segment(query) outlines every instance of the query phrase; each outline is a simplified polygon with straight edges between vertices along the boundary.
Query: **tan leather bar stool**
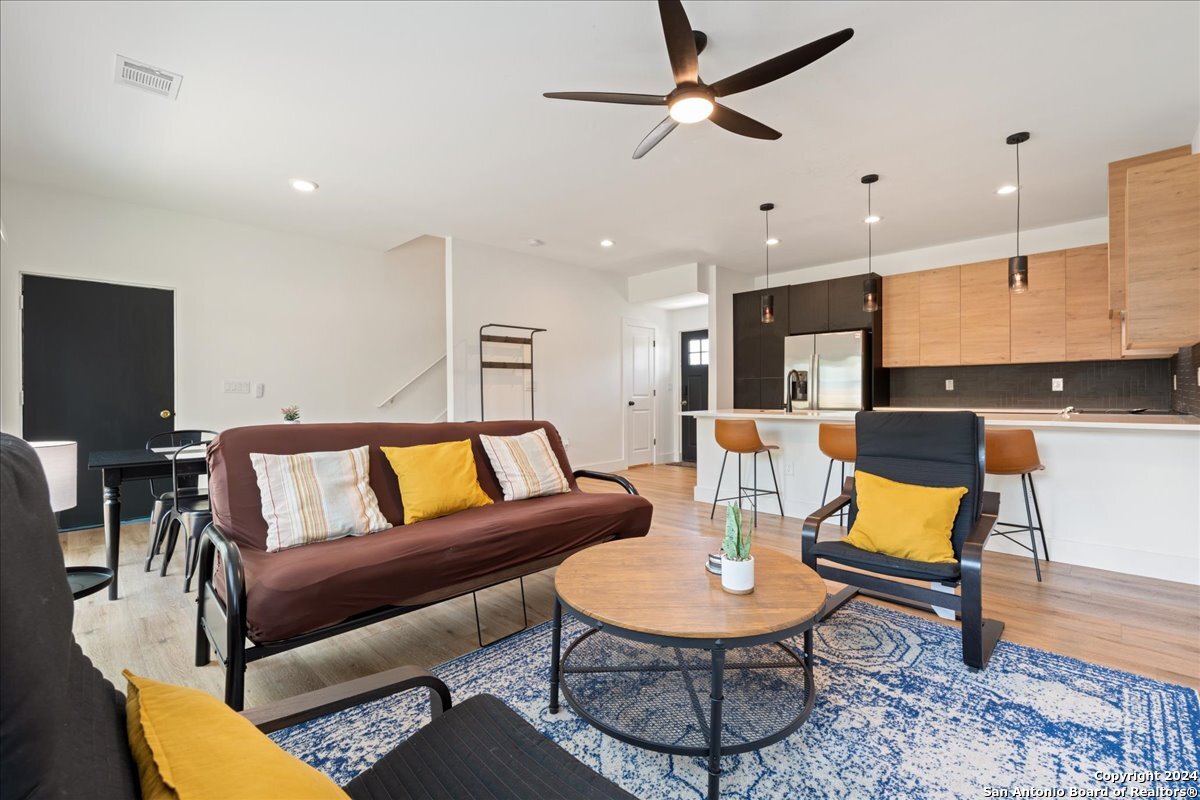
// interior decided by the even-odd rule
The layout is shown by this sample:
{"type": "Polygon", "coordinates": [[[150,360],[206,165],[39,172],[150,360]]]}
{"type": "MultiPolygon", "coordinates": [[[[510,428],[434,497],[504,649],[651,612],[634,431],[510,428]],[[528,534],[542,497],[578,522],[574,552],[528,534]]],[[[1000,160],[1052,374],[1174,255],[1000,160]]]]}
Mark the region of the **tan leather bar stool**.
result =
{"type": "Polygon", "coordinates": [[[993,533],[1004,537],[1032,553],[1038,581],[1042,580],[1037,547],[1037,533],[1041,536],[1043,557],[1049,562],[1048,550],[1038,502],[1031,473],[1043,469],[1037,449],[1033,431],[1028,429],[991,430],[985,431],[986,473],[990,475],[1020,475],[1028,524],[997,522],[993,533]],[[1029,532],[1030,542],[1029,546],[1014,539],[1013,534],[1029,532]],[[1030,505],[1030,496],[1034,502],[1032,512],[1030,505]],[[1035,513],[1037,524],[1033,524],[1035,513]]]}
{"type": "MultiPolygon", "coordinates": [[[[841,462],[841,481],[838,485],[839,489],[845,482],[846,464],[856,461],[856,428],[855,424],[835,423],[823,423],[819,424],[818,441],[820,451],[830,459],[822,500],[822,507],[827,501],[830,480],[834,463],[841,462]]],[[[839,525],[845,526],[844,510],[839,510],[839,525]]]]}
{"type": "Polygon", "coordinates": [[[719,497],[725,466],[730,452],[737,454],[738,468],[738,484],[739,492],[736,497],[740,509],[743,497],[750,498],[754,515],[753,524],[757,525],[757,498],[766,495],[776,495],[781,518],[783,513],[771,452],[779,448],[775,445],[766,445],[760,438],[755,421],[751,419],[715,419],[715,437],[717,444],[725,450],[714,498],[710,519],[714,517],[717,503],[723,500],[733,500],[733,496],[719,497]],[[759,490],[757,480],[757,456],[763,452],[767,454],[774,490],[759,490]],[[742,486],[742,458],[743,454],[754,456],[753,487],[742,486]]]}

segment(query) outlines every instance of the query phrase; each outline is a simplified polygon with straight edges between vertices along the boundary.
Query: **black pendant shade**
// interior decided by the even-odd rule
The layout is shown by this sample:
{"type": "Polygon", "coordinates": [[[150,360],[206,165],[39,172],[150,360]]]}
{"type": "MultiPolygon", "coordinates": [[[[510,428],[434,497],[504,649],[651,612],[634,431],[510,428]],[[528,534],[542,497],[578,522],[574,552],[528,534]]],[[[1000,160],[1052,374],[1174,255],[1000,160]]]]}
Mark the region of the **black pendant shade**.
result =
{"type": "Polygon", "coordinates": [[[1020,254],[1020,211],[1021,189],[1019,148],[1020,144],[1029,140],[1030,136],[1029,132],[1019,132],[1010,135],[1006,139],[1007,144],[1014,146],[1015,150],[1016,170],[1016,255],[1008,259],[1008,286],[1011,293],[1018,294],[1026,292],[1029,286],[1028,263],[1028,257],[1020,254]]]}
{"type": "MultiPolygon", "coordinates": [[[[873,268],[872,260],[873,254],[872,223],[868,221],[868,267],[867,276],[863,282],[863,312],[873,313],[879,310],[881,306],[878,283],[872,272],[873,268]]],[[[861,182],[868,187],[868,220],[872,217],[871,204],[871,185],[879,180],[879,174],[869,174],[861,177],[861,182]]]]}
{"type": "Polygon", "coordinates": [[[863,311],[869,313],[873,313],[879,310],[881,306],[878,289],[878,281],[873,277],[869,277],[863,280],[863,311]]]}
{"type": "Polygon", "coordinates": [[[1012,293],[1017,294],[1026,292],[1028,288],[1028,257],[1023,255],[1008,258],[1008,287],[1012,293]]]}
{"type": "MultiPolygon", "coordinates": [[[[769,253],[770,245],[766,243],[770,241],[769,224],[769,212],[774,209],[774,203],[765,203],[760,206],[760,211],[764,212],[765,226],[765,237],[764,241],[766,274],[765,283],[765,289],[769,289],[769,253]]],[[[774,296],[769,292],[761,295],[761,322],[766,324],[775,323],[774,296]]]]}

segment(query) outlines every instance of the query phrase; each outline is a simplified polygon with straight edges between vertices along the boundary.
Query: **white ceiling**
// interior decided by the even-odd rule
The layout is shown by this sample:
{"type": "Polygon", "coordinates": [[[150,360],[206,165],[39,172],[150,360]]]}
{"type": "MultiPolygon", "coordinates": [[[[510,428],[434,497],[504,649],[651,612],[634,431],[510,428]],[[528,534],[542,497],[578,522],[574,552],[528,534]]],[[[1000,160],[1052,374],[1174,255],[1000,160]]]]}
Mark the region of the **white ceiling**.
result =
{"type": "Polygon", "coordinates": [[[651,2],[243,3],[5,2],[0,9],[0,164],[4,176],[253,224],[307,232],[383,250],[422,233],[453,236],[627,274],[699,260],[756,272],[762,263],[761,202],[773,200],[774,268],[787,269],[858,257],[865,249],[863,173],[881,173],[875,192],[877,252],[892,252],[1005,232],[1012,227],[1013,201],[992,192],[1014,172],[1007,133],[1028,129],[1034,138],[1022,148],[1023,216],[1030,228],[1104,215],[1107,161],[1189,142],[1200,119],[1200,4],[1194,2],[685,2],[694,26],[710,34],[700,73],[711,81],[846,26],[857,32],[848,45],[792,76],[727,100],[729,105],[783,132],[777,143],[740,138],[707,123],[681,127],[640,162],[629,157],[640,139],[664,117],[661,109],[552,101],[542,91],[589,90],[666,93],[672,82],[656,8],[651,2]],[[184,75],[177,102],[113,84],[113,60],[117,52],[184,75]],[[322,189],[306,197],[288,187],[290,177],[312,178],[322,189]],[[533,237],[546,242],[534,252],[524,243],[533,237]]]}

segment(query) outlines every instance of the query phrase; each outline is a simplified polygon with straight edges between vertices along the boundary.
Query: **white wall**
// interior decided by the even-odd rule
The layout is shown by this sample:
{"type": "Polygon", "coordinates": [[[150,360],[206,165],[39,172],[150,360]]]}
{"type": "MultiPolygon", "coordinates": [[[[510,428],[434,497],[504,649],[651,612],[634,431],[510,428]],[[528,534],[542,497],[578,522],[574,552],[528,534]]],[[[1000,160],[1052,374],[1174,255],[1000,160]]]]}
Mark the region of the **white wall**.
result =
{"type": "Polygon", "coordinates": [[[0,185],[6,239],[0,271],[0,428],[17,434],[21,432],[18,298],[21,272],[171,288],[176,292],[176,407],[178,427],[217,428],[278,421],[281,405],[300,404],[304,421],[392,419],[426,421],[445,408],[445,383],[437,374],[427,375],[393,405],[381,410],[376,405],[444,350],[445,310],[439,239],[422,239],[386,254],[318,239],[8,181],[0,185]],[[226,379],[265,383],[265,398],[221,392],[226,379]]]}
{"type": "Polygon", "coordinates": [[[711,409],[733,408],[733,328],[732,295],[755,288],[755,279],[750,275],[713,265],[709,265],[707,287],[709,298],[708,308],[710,340],[709,403],[711,409]]]}
{"type": "MultiPolygon", "coordinates": [[[[568,452],[574,467],[620,468],[625,460],[623,442],[625,401],[622,392],[622,334],[624,318],[652,323],[658,330],[657,380],[659,385],[657,409],[659,453],[666,454],[673,450],[671,426],[667,424],[668,397],[665,387],[673,362],[667,311],[626,301],[626,278],[452,238],[449,244],[451,255],[451,370],[454,420],[479,419],[479,325],[494,322],[547,328],[535,337],[536,417],[552,421],[569,444],[568,452]]],[[[515,371],[488,372],[487,419],[528,414],[525,377],[515,371]]]]}
{"type": "MultiPolygon", "coordinates": [[[[1016,232],[1001,235],[938,245],[921,249],[875,256],[872,262],[874,271],[882,276],[1003,258],[1012,257],[1016,232]]],[[[1021,232],[1021,248],[1023,253],[1030,254],[1104,243],[1108,241],[1108,218],[1102,217],[1093,219],[1021,232]]],[[[772,285],[796,284],[866,273],[868,259],[864,258],[811,267],[789,270],[785,267],[777,274],[772,275],[772,285]]],[[[764,286],[764,277],[756,276],[755,287],[764,286]]]]}

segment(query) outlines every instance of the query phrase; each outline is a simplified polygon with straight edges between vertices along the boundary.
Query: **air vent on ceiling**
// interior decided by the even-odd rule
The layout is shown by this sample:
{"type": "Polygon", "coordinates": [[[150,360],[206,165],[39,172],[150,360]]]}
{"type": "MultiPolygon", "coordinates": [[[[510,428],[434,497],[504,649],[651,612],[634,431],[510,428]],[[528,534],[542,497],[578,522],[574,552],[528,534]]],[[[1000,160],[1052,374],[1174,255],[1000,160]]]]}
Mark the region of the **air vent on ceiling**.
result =
{"type": "Polygon", "coordinates": [[[173,99],[177,97],[182,76],[178,74],[169,72],[117,54],[115,78],[117,83],[135,87],[166,98],[173,99]]]}

